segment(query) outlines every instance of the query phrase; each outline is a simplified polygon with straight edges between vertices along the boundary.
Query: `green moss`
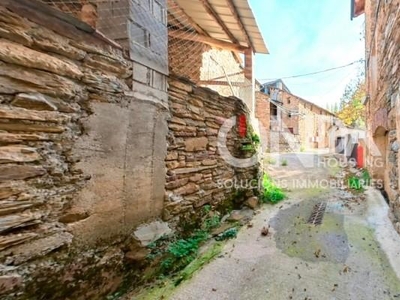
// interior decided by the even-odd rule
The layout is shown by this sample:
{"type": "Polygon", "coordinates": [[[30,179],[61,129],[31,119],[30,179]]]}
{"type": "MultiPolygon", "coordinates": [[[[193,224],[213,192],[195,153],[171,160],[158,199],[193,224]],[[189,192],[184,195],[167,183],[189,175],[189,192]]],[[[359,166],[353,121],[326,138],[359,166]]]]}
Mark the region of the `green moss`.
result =
{"type": "Polygon", "coordinates": [[[170,298],[173,294],[177,285],[181,283],[182,281],[190,279],[193,275],[205,265],[211,261],[222,252],[223,247],[223,243],[215,243],[195,259],[178,274],[174,277],[165,279],[156,286],[152,287],[153,288],[143,290],[140,294],[134,296],[131,300],[147,300],[162,299],[166,299],[170,298]]]}
{"type": "Polygon", "coordinates": [[[386,255],[380,248],[380,244],[376,241],[375,236],[375,232],[372,228],[365,226],[361,224],[353,224],[345,229],[349,238],[349,241],[356,250],[366,259],[366,263],[372,267],[378,272],[380,272],[382,277],[384,277],[387,285],[392,291],[398,291],[399,283],[398,279],[386,255]]]}

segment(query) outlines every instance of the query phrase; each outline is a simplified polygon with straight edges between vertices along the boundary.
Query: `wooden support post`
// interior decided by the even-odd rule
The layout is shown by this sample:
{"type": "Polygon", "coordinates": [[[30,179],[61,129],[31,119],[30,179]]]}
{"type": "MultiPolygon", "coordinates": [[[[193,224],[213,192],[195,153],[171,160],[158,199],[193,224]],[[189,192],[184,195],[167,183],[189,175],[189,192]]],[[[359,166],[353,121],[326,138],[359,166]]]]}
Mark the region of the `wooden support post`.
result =
{"type": "Polygon", "coordinates": [[[254,63],[254,54],[252,49],[250,48],[249,48],[245,50],[245,67],[244,74],[246,79],[250,81],[251,87],[251,91],[249,91],[249,93],[246,98],[247,98],[248,104],[251,114],[252,117],[256,116],[255,115],[255,84],[254,67],[253,69],[254,63]]]}

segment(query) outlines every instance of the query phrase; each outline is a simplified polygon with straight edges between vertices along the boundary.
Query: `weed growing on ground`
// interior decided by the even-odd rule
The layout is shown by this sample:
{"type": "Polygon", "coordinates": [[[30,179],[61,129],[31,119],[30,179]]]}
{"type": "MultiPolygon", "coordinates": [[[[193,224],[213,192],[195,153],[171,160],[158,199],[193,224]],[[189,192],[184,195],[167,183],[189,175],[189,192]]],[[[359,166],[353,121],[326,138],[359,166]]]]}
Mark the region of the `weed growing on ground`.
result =
{"type": "Polygon", "coordinates": [[[288,161],[285,159],[283,159],[281,163],[281,166],[288,166],[288,161]]]}
{"type": "Polygon", "coordinates": [[[266,157],[265,160],[266,163],[271,165],[275,165],[277,161],[275,161],[277,160],[271,157],[266,157]]]}
{"type": "Polygon", "coordinates": [[[273,182],[267,174],[264,174],[262,184],[262,189],[263,187],[261,201],[265,203],[269,202],[274,203],[276,203],[286,198],[286,196],[282,190],[273,182]]]}
{"type": "Polygon", "coordinates": [[[190,237],[186,239],[180,239],[170,244],[167,250],[167,254],[161,263],[161,269],[163,274],[167,274],[173,272],[181,270],[183,268],[196,258],[200,244],[208,239],[209,233],[202,230],[198,230],[190,237]]]}
{"type": "Polygon", "coordinates": [[[234,228],[231,228],[222,233],[221,235],[215,238],[218,241],[220,241],[235,238],[237,236],[238,230],[235,226],[234,228]]]}
{"type": "Polygon", "coordinates": [[[361,174],[357,175],[353,175],[349,177],[348,178],[348,188],[353,190],[360,191],[364,191],[365,187],[370,185],[371,182],[371,178],[367,170],[363,169],[365,170],[362,170],[361,174]]]}

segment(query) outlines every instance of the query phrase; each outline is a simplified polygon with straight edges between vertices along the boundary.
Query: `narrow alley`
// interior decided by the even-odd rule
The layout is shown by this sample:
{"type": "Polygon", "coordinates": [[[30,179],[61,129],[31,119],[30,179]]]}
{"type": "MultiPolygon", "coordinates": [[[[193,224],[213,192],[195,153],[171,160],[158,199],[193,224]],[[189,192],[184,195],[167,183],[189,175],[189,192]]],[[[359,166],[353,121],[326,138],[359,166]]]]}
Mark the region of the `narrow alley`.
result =
{"type": "Polygon", "coordinates": [[[267,0],[0,0],[0,300],[334,300],[400,300],[400,129],[400,0],[325,0],[321,1],[267,0]]]}
{"type": "Polygon", "coordinates": [[[287,200],[275,206],[264,207],[257,211],[250,228],[243,228],[235,240],[230,241],[224,248],[221,255],[194,276],[192,280],[181,285],[170,299],[188,300],[193,299],[275,299],[279,300],[290,299],[363,299],[368,300],[400,298],[400,238],[395,231],[387,215],[388,207],[384,199],[376,190],[370,189],[363,193],[352,193],[342,189],[301,188],[293,186],[304,181],[327,180],[340,177],[342,170],[336,168],[310,167],[304,168],[319,159],[323,159],[323,155],[311,154],[283,154],[279,159],[287,159],[288,167],[273,167],[270,174],[279,181],[287,181],[290,190],[287,200]],[[322,202],[327,204],[321,225],[312,225],[308,223],[315,205],[322,202]],[[270,234],[264,236],[260,235],[261,228],[271,225],[270,234]]]}

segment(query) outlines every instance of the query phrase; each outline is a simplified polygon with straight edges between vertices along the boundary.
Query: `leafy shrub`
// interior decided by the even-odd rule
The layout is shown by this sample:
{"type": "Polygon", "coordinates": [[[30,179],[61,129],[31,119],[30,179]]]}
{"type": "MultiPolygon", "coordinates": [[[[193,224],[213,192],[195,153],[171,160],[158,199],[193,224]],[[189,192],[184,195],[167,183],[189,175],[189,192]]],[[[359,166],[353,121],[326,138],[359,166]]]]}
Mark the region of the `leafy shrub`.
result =
{"type": "Polygon", "coordinates": [[[214,215],[214,216],[208,218],[204,220],[203,226],[205,231],[209,231],[214,228],[218,227],[221,223],[220,218],[218,215],[214,215]]]}
{"type": "Polygon", "coordinates": [[[286,198],[286,196],[282,190],[269,178],[267,174],[264,174],[262,184],[263,188],[261,201],[265,203],[267,202],[276,203],[286,198]]]}
{"type": "Polygon", "coordinates": [[[253,144],[257,145],[260,144],[261,140],[260,142],[260,138],[257,134],[253,133],[251,138],[253,143],[253,144]]]}
{"type": "Polygon", "coordinates": [[[281,166],[287,166],[288,165],[288,161],[285,159],[283,159],[281,163],[281,166]]]}
{"type": "Polygon", "coordinates": [[[361,190],[363,189],[363,180],[357,177],[353,176],[348,179],[348,185],[350,189],[361,190]]]}
{"type": "Polygon", "coordinates": [[[235,238],[237,235],[238,231],[239,230],[235,227],[227,230],[220,235],[215,238],[217,239],[215,240],[220,241],[228,239],[235,238]]]}
{"type": "Polygon", "coordinates": [[[208,237],[208,233],[200,230],[195,232],[192,236],[186,239],[180,239],[170,244],[167,250],[168,255],[161,263],[161,268],[163,273],[169,273],[175,271],[181,270],[183,268],[196,258],[200,244],[205,241],[208,237]]]}

